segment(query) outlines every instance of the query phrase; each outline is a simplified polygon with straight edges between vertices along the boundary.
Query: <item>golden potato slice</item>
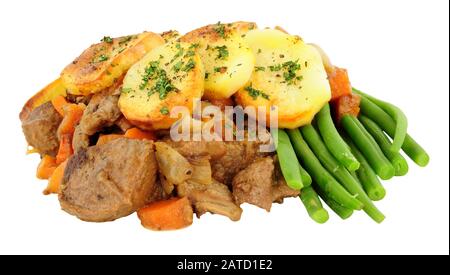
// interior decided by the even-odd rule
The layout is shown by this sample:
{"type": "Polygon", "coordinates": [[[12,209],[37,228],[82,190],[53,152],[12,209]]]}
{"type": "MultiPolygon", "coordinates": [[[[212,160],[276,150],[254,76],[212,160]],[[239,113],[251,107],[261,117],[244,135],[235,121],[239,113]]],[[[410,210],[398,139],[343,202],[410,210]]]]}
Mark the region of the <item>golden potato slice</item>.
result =
{"type": "Polygon", "coordinates": [[[314,47],[306,44],[297,36],[293,36],[278,30],[267,29],[263,30],[253,30],[247,33],[245,39],[256,55],[256,62],[255,69],[250,80],[247,85],[236,93],[236,101],[243,106],[264,106],[268,112],[273,107],[278,107],[278,127],[283,128],[296,128],[311,122],[314,116],[331,98],[330,88],[327,77],[320,55],[314,47]]]}
{"type": "Polygon", "coordinates": [[[180,38],[180,33],[178,31],[174,30],[170,30],[165,32],[164,32],[160,34],[163,39],[164,39],[165,43],[173,42],[174,41],[179,38],[180,38]]]}
{"type": "Polygon", "coordinates": [[[60,95],[66,97],[66,88],[63,84],[60,78],[58,78],[37,93],[26,102],[21,111],[19,116],[21,120],[25,120],[31,112],[32,110],[45,103],[50,101],[54,98],[60,95]]]}
{"type": "Polygon", "coordinates": [[[113,85],[118,79],[126,73],[128,69],[148,52],[156,47],[164,44],[164,40],[160,35],[149,32],[145,32],[140,34],[116,38],[104,37],[101,43],[95,44],[87,49],[74,61],[65,68],[61,74],[61,77],[70,94],[85,95],[98,92],[113,85]]]}
{"type": "Polygon", "coordinates": [[[209,99],[225,99],[230,97],[247,83],[251,76],[253,70],[255,59],[254,54],[242,38],[250,30],[256,28],[256,24],[247,22],[235,22],[237,23],[225,24],[219,23],[203,27],[190,32],[180,38],[182,42],[197,43],[199,46],[199,53],[205,68],[205,91],[204,98],[209,99]]]}
{"type": "Polygon", "coordinates": [[[204,85],[204,69],[200,57],[196,52],[196,45],[174,41],[153,50],[143,57],[139,62],[132,66],[124,78],[122,92],[119,101],[119,107],[127,119],[136,125],[144,128],[153,130],[164,129],[168,129],[177,120],[170,117],[169,113],[172,108],[176,106],[186,106],[192,114],[194,98],[202,98],[204,85]]]}

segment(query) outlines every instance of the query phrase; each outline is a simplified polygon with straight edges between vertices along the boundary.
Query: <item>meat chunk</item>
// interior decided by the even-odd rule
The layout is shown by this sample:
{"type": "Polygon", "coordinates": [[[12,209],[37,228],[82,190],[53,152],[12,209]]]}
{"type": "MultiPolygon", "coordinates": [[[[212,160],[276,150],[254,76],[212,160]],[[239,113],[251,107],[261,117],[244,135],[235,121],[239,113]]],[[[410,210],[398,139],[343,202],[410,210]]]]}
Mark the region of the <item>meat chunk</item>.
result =
{"type": "Polygon", "coordinates": [[[238,204],[241,204],[245,202],[255,205],[268,211],[270,211],[272,203],[272,186],[274,174],[274,169],[273,158],[267,157],[256,161],[246,168],[238,173],[234,178],[232,183],[233,189],[233,194],[235,199],[238,204]]]}
{"type": "Polygon", "coordinates": [[[259,151],[259,147],[261,143],[257,142],[243,141],[232,141],[230,142],[223,142],[226,152],[221,158],[217,159],[211,161],[211,165],[213,174],[213,178],[228,185],[231,185],[232,180],[237,173],[248,166],[257,158],[262,155],[259,151]]]}
{"type": "Polygon", "coordinates": [[[343,116],[347,114],[348,114],[352,115],[356,117],[359,115],[360,109],[360,96],[356,94],[350,93],[352,94],[342,96],[335,100],[333,103],[334,110],[337,121],[340,121],[343,116]]]}
{"type": "MultiPolygon", "coordinates": [[[[210,156],[212,172],[212,175],[214,179],[229,186],[231,185],[233,177],[240,171],[248,166],[257,158],[266,156],[268,154],[260,152],[260,146],[268,142],[268,140],[262,141],[264,140],[250,141],[246,140],[242,141],[172,141],[169,137],[163,138],[163,140],[182,155],[189,159],[206,156],[210,156]]],[[[267,135],[270,137],[270,133],[264,133],[267,135]]],[[[268,139],[263,135],[264,139],[268,139]]]]}
{"type": "Polygon", "coordinates": [[[83,220],[97,222],[111,221],[128,215],[150,202],[162,198],[162,189],[157,180],[157,165],[152,142],[121,138],[102,145],[94,146],[81,150],[69,159],[65,170],[59,198],[62,209],[70,214],[74,215],[83,220]]]}
{"type": "Polygon", "coordinates": [[[103,128],[112,126],[122,116],[118,105],[118,101],[120,94],[120,89],[116,89],[112,91],[107,90],[98,94],[96,94],[91,98],[87,107],[83,114],[79,124],[76,128],[73,146],[76,151],[89,146],[89,137],[102,130],[103,128]]]}
{"type": "Polygon", "coordinates": [[[130,129],[133,128],[133,124],[132,124],[123,116],[121,116],[115,123],[115,125],[119,127],[123,132],[125,132],[130,129]]]}
{"type": "Polygon", "coordinates": [[[228,217],[233,221],[238,221],[240,218],[243,210],[236,204],[230,191],[226,185],[213,180],[213,183],[207,185],[194,182],[187,182],[177,186],[178,195],[182,197],[188,197],[192,204],[198,217],[207,212],[223,215],[228,217]]]}
{"type": "Polygon", "coordinates": [[[59,143],[57,135],[57,130],[62,120],[62,118],[50,102],[41,105],[34,109],[22,122],[22,129],[28,144],[33,147],[42,154],[53,156],[57,154],[59,143]]]}
{"type": "Polygon", "coordinates": [[[213,159],[218,159],[225,155],[226,151],[226,147],[224,142],[210,141],[209,142],[205,141],[172,141],[169,137],[164,138],[164,142],[176,150],[182,155],[187,158],[195,158],[205,156],[209,156],[213,159]]]}
{"type": "Polygon", "coordinates": [[[270,211],[273,202],[283,202],[283,198],[298,196],[300,192],[297,190],[291,189],[286,183],[281,173],[279,166],[274,164],[274,161],[272,157],[265,157],[257,160],[246,168],[238,173],[234,178],[232,183],[233,189],[233,195],[237,203],[241,204],[245,202],[255,205],[268,211],[270,211]]]}
{"type": "Polygon", "coordinates": [[[278,203],[282,203],[285,197],[286,198],[291,197],[295,197],[299,196],[300,192],[299,190],[295,190],[289,187],[283,178],[278,181],[274,182],[274,184],[272,187],[272,201],[278,203]]]}
{"type": "Polygon", "coordinates": [[[301,191],[293,189],[288,186],[282,174],[281,169],[279,165],[279,163],[276,159],[276,157],[274,157],[275,168],[274,173],[274,179],[272,187],[272,201],[278,203],[282,203],[284,199],[284,198],[291,197],[295,197],[299,195],[301,191]]]}

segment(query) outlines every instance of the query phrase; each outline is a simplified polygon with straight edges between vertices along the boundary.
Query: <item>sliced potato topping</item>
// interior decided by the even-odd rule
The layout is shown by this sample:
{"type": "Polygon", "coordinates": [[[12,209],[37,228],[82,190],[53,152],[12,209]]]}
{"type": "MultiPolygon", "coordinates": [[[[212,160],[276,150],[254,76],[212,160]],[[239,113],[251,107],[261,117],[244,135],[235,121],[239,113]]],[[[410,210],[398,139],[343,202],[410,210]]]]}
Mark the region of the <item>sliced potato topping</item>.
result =
{"type": "Polygon", "coordinates": [[[168,129],[177,120],[169,116],[170,110],[176,106],[186,106],[192,113],[194,98],[202,98],[204,85],[204,70],[203,65],[197,51],[198,45],[174,41],[157,48],[153,50],[143,57],[140,61],[130,68],[124,79],[123,83],[122,92],[119,101],[119,107],[127,119],[131,122],[141,127],[154,130],[163,129],[168,129]]]}
{"type": "Polygon", "coordinates": [[[93,45],[87,49],[74,61],[65,68],[61,74],[61,78],[69,93],[79,95],[85,95],[98,92],[113,85],[117,81],[126,73],[128,69],[148,52],[156,47],[164,44],[164,40],[160,35],[149,32],[145,32],[140,34],[127,36],[118,38],[104,37],[100,43],[93,45]]]}
{"type": "Polygon", "coordinates": [[[250,80],[236,95],[236,101],[244,106],[263,106],[268,111],[275,106],[278,110],[278,128],[295,128],[310,123],[317,112],[330,100],[331,94],[327,76],[320,55],[314,47],[306,44],[297,36],[293,36],[278,30],[265,29],[263,30],[253,30],[247,33],[244,39],[252,49],[256,56],[255,68],[250,80]]]}
{"type": "Polygon", "coordinates": [[[164,39],[165,43],[173,42],[174,41],[179,38],[180,38],[180,33],[178,31],[174,30],[170,30],[165,32],[164,32],[160,34],[163,39],[164,39]]]}
{"type": "Polygon", "coordinates": [[[247,83],[252,73],[255,61],[254,55],[252,51],[245,42],[243,38],[248,31],[255,28],[257,24],[245,22],[235,22],[237,23],[225,24],[218,23],[200,28],[188,33],[179,39],[184,42],[197,43],[199,46],[199,53],[205,68],[205,91],[204,98],[209,99],[225,99],[230,97],[247,83]]]}

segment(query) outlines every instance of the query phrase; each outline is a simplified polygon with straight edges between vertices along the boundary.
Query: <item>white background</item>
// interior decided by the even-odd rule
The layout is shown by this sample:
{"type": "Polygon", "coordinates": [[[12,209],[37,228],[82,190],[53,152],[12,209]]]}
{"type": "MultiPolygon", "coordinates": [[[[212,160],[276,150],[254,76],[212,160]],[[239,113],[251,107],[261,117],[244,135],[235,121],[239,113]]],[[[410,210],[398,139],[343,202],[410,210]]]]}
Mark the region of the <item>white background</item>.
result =
{"type": "Polygon", "coordinates": [[[16,1],[0,1],[0,68],[2,104],[0,109],[2,121],[0,167],[1,171],[0,202],[0,253],[137,253],[154,254],[199,253],[212,254],[267,253],[271,254],[380,253],[449,253],[449,35],[448,1],[282,1],[226,1],[130,1],[16,1]],[[25,156],[26,144],[21,132],[18,114],[25,100],[58,76],[62,69],[92,43],[97,42],[105,35],[118,36],[149,30],[156,32],[174,29],[184,32],[219,20],[226,22],[241,20],[256,21],[260,27],[280,25],[290,32],[301,35],[306,41],[318,43],[328,52],[335,64],[348,68],[354,86],[400,106],[407,113],[410,123],[409,131],[431,154],[431,164],[423,170],[411,163],[409,175],[384,183],[389,193],[384,201],[377,204],[388,217],[383,224],[377,225],[362,213],[358,213],[349,220],[343,222],[333,214],[327,225],[318,225],[310,220],[298,199],[289,199],[282,205],[275,205],[271,213],[246,205],[241,221],[234,223],[221,216],[205,215],[188,229],[172,232],[152,232],[141,227],[135,214],[112,223],[98,224],[84,223],[62,212],[55,196],[45,197],[41,193],[47,182],[35,179],[35,170],[39,160],[38,156],[25,156]]]}

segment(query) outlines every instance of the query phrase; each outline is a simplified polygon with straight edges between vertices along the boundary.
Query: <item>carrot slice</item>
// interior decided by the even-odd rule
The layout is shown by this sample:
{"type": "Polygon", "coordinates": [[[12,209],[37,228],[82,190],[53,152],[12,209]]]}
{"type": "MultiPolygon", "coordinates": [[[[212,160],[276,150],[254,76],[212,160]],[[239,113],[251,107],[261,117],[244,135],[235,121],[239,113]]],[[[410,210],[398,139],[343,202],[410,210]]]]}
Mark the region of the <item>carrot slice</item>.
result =
{"type": "Polygon", "coordinates": [[[351,84],[349,79],[347,70],[343,68],[333,67],[333,71],[332,69],[328,74],[328,78],[331,90],[332,97],[331,100],[332,101],[342,96],[351,94],[352,92],[351,84]]]}
{"type": "Polygon", "coordinates": [[[52,175],[49,179],[47,188],[43,191],[44,195],[55,194],[59,192],[61,184],[63,179],[64,173],[65,168],[67,164],[67,160],[57,166],[52,175]]]}
{"type": "Polygon", "coordinates": [[[75,131],[75,127],[79,122],[80,121],[84,111],[84,109],[81,105],[73,104],[69,104],[64,106],[64,117],[58,129],[58,135],[62,136],[63,135],[68,134],[73,135],[74,131],[75,131]]]}
{"type": "Polygon", "coordinates": [[[348,94],[350,95],[345,95],[340,97],[333,102],[333,108],[335,112],[335,116],[337,119],[337,121],[340,121],[343,116],[347,114],[349,114],[355,117],[359,116],[360,108],[360,96],[356,94],[348,94]]]}
{"type": "Polygon", "coordinates": [[[64,134],[66,135],[62,135],[60,139],[60,146],[58,152],[56,156],[56,163],[59,164],[63,162],[69,158],[73,153],[72,142],[72,135],[68,134],[64,134]]]}
{"type": "Polygon", "coordinates": [[[56,159],[48,155],[45,155],[41,160],[41,161],[37,169],[37,171],[36,175],[38,179],[49,179],[53,173],[57,166],[56,159]]]}
{"type": "Polygon", "coordinates": [[[64,116],[64,107],[68,105],[69,104],[65,98],[64,96],[60,95],[58,96],[57,96],[52,99],[51,98],[51,102],[53,106],[56,110],[61,116],[64,116]]]}
{"type": "Polygon", "coordinates": [[[98,138],[97,145],[102,145],[107,143],[113,140],[124,137],[123,135],[119,134],[109,134],[105,135],[102,135],[98,138]]]}
{"type": "Polygon", "coordinates": [[[154,133],[149,131],[144,131],[138,128],[131,128],[126,131],[124,137],[131,138],[131,139],[148,140],[156,140],[156,137],[154,133]]]}
{"type": "Polygon", "coordinates": [[[148,229],[155,230],[174,230],[184,228],[192,224],[193,220],[193,209],[188,199],[186,197],[182,198],[174,198],[167,200],[155,202],[141,209],[137,212],[139,218],[143,226],[148,229]]]}

